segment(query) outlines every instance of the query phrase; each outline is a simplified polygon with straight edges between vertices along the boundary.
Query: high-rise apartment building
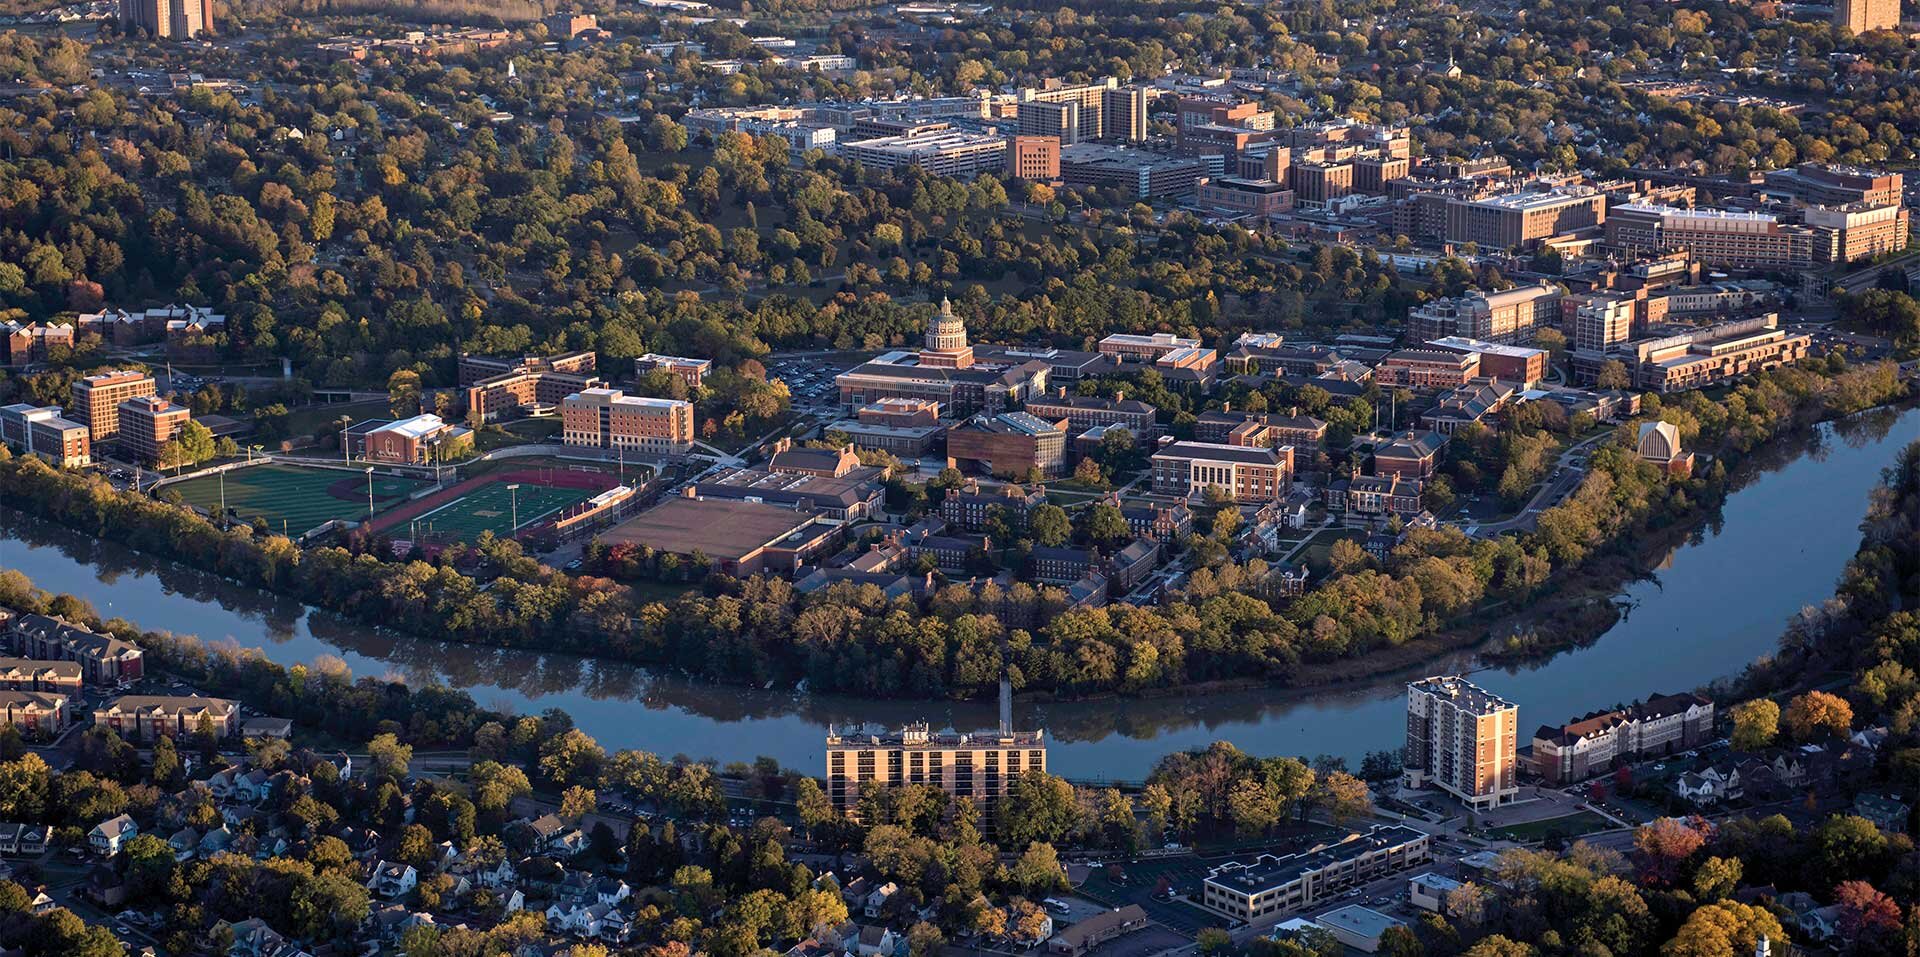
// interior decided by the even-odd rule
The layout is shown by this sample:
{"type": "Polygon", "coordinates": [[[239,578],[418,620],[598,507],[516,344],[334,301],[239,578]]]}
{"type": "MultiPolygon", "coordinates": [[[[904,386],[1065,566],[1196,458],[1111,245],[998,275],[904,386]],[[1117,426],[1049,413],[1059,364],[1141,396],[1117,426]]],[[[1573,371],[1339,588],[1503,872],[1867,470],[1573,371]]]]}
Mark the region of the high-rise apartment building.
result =
{"type": "Polygon", "coordinates": [[[1632,337],[1635,324],[1635,302],[1633,298],[1619,295],[1595,294],[1578,306],[1574,313],[1572,342],[1575,350],[1581,352],[1602,353],[1632,337]]]}
{"type": "Polygon", "coordinates": [[[996,731],[974,734],[933,733],[924,722],[886,733],[841,733],[830,727],[825,740],[827,793],[835,808],[857,820],[862,789],[922,784],[935,786],[954,797],[986,802],[991,820],[991,803],[1004,796],[1023,773],[1046,770],[1045,732],[1014,730],[1011,723],[1011,689],[1004,680],[1001,687],[1000,726],[996,731]]]}
{"type": "Polygon", "coordinates": [[[1835,0],[1833,19],[1834,26],[1847,28],[1856,35],[1877,30],[1889,30],[1898,26],[1900,21],[1900,0],[1835,0]]]}
{"type": "Polygon", "coordinates": [[[128,33],[141,32],[154,38],[189,39],[214,30],[214,22],[211,0],[120,0],[119,11],[122,30],[128,33]]]}
{"type": "Polygon", "coordinates": [[[156,394],[155,381],[149,374],[135,370],[122,370],[95,374],[76,380],[72,386],[72,419],[89,427],[94,445],[119,434],[119,408],[123,401],[156,394]]]}
{"type": "Polygon", "coordinates": [[[694,419],[692,403],[682,400],[625,395],[620,389],[592,388],[568,397],[561,404],[563,442],[568,445],[656,453],[683,453],[689,448],[694,438],[694,419]]]}
{"type": "Polygon", "coordinates": [[[1056,138],[1061,145],[1070,145],[1081,142],[1081,106],[1077,101],[1051,102],[1034,100],[1017,104],[1017,132],[1019,136],[1043,136],[1056,138]]]}
{"type": "Polygon", "coordinates": [[[1017,95],[1016,117],[1022,134],[1058,135],[1065,144],[1103,140],[1140,143],[1146,139],[1147,91],[1143,87],[1121,85],[1117,78],[1108,77],[1095,83],[1074,85],[1053,82],[1043,87],[1021,89],[1017,95]],[[1069,111],[1060,108],[1070,106],[1074,128],[1071,136],[1051,127],[1062,122],[1069,111]],[[1029,117],[1050,127],[1046,129],[1028,129],[1029,117]]]}
{"type": "Polygon", "coordinates": [[[1455,796],[1476,811],[1508,804],[1517,799],[1517,706],[1457,676],[1434,676],[1408,684],[1407,733],[1403,754],[1404,784],[1416,788],[1431,784],[1455,796]]]}
{"type": "Polygon", "coordinates": [[[118,408],[121,450],[124,456],[141,462],[156,463],[163,447],[178,436],[191,419],[190,410],[160,397],[148,395],[124,401],[118,408]]]}

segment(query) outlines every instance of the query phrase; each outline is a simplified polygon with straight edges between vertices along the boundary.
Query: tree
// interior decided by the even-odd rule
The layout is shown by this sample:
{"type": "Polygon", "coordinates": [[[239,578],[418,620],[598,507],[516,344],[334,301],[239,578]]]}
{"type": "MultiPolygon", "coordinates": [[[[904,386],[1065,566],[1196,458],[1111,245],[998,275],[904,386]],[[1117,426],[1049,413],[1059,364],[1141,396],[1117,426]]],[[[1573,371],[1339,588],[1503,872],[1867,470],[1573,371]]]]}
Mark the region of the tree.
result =
{"type": "Polygon", "coordinates": [[[1761,698],[1739,704],[1732,709],[1733,727],[1731,734],[1731,744],[1734,749],[1749,752],[1762,750],[1772,743],[1778,731],[1780,720],[1780,708],[1773,700],[1761,698]]]}
{"type": "Polygon", "coordinates": [[[367,746],[375,775],[395,780],[404,779],[408,772],[413,749],[410,745],[400,743],[395,734],[383,733],[373,738],[367,746]]]}
{"type": "Polygon", "coordinates": [[[1335,824],[1343,824],[1350,819],[1367,815],[1373,811],[1370,791],[1365,783],[1347,772],[1336,770],[1320,776],[1315,786],[1314,797],[1315,804],[1325,810],[1335,824]]]}
{"type": "Polygon", "coordinates": [[[1066,876],[1053,845],[1041,842],[1031,843],[1009,870],[1009,878],[1029,895],[1037,895],[1063,889],[1067,886],[1066,876]]]}
{"type": "Polygon", "coordinates": [[[1752,954],[1760,937],[1765,936],[1778,947],[1789,941],[1777,918],[1765,909],[1731,900],[1716,903],[1695,909],[1663,951],[1665,957],[1745,957],[1752,954]]]}
{"type": "Polygon", "coordinates": [[[829,798],[814,778],[808,776],[801,778],[795,787],[795,796],[796,808],[802,824],[811,831],[838,817],[829,798]]]}
{"type": "Polygon", "coordinates": [[[1807,742],[1827,738],[1845,737],[1850,731],[1853,719],[1852,708],[1846,700],[1827,692],[1814,690],[1795,697],[1790,701],[1785,716],[1786,725],[1796,741],[1807,742]]]}
{"type": "Polygon", "coordinates": [[[1842,908],[1840,926],[1842,937],[1848,941],[1861,942],[1876,940],[1901,928],[1902,915],[1899,905],[1893,898],[1864,880],[1847,880],[1838,885],[1835,891],[1835,902],[1842,908]]]}
{"type": "Polygon", "coordinates": [[[1072,531],[1071,519],[1063,509],[1054,504],[1042,504],[1034,509],[1029,517],[1029,530],[1036,544],[1047,547],[1056,547],[1064,544],[1070,539],[1072,531]]]}
{"type": "Polygon", "coordinates": [[[1378,953],[1393,957],[1424,957],[1426,949],[1419,939],[1409,927],[1402,925],[1392,925],[1380,934],[1378,953]]]}
{"type": "Polygon", "coordinates": [[[1365,567],[1369,559],[1367,554],[1361,546],[1349,538],[1342,538],[1335,541],[1329,550],[1329,562],[1335,571],[1342,574],[1348,574],[1365,567]]]}
{"type": "Polygon", "coordinates": [[[1611,359],[1605,361],[1597,372],[1594,383],[1596,388],[1604,390],[1622,390],[1631,388],[1632,381],[1624,363],[1616,359],[1611,359]]]}
{"type": "Polygon", "coordinates": [[[1682,864],[1704,845],[1706,837],[1702,830],[1691,822],[1668,817],[1658,819],[1637,829],[1635,833],[1635,847],[1640,860],[1643,878],[1650,884],[1661,885],[1670,884],[1678,874],[1682,864]]]}
{"type": "Polygon", "coordinates": [[[1694,876],[1694,889],[1696,898],[1707,901],[1726,899],[1739,886],[1743,873],[1742,861],[1737,857],[1712,856],[1703,861],[1694,876]]]}
{"type": "Polygon", "coordinates": [[[1121,509],[1111,504],[1101,503],[1092,507],[1088,512],[1086,528],[1088,538],[1097,544],[1107,545],[1126,540],[1132,537],[1132,531],[1121,509]]]}
{"type": "Polygon", "coordinates": [[[562,796],[559,813],[562,818],[576,822],[597,809],[597,795],[595,790],[576,785],[568,787],[562,796]]]}
{"type": "Polygon", "coordinates": [[[1037,769],[1024,772],[999,803],[999,837],[1004,846],[1017,847],[1037,842],[1052,843],[1062,840],[1076,829],[1079,821],[1079,807],[1071,784],[1037,769]]]}

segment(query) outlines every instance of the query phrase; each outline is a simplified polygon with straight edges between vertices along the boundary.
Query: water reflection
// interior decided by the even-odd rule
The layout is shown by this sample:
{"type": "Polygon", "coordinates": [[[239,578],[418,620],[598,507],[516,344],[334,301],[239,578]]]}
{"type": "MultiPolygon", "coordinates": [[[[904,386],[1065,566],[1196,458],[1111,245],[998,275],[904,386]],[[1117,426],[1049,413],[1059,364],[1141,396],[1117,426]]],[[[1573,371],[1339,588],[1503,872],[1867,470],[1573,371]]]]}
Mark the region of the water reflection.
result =
{"type": "MultiPolygon", "coordinates": [[[[824,726],[920,720],[969,731],[994,727],[998,713],[991,702],[884,701],[710,685],[625,664],[527,650],[455,645],[382,631],[187,567],[158,560],[16,513],[0,509],[0,567],[19,567],[42,588],[88,597],[105,616],[120,616],[145,627],[235,640],[288,664],[337,655],[358,673],[442,682],[469,692],[484,705],[531,712],[560,707],[605,744],[734,761],[767,753],[799,768],[818,765],[824,726]]],[[[1866,493],[1906,439],[1920,432],[1920,411],[1868,413],[1769,448],[1742,467],[1723,512],[1615,598],[1628,613],[1596,643],[1532,662],[1503,663],[1483,680],[1521,705],[1523,723],[1553,722],[1596,708],[1706,684],[1771,651],[1787,616],[1826,597],[1855,546],[1866,493]]],[[[1020,707],[1020,719],[1049,731],[1051,767],[1074,777],[1139,779],[1161,754],[1223,738],[1258,753],[1339,754],[1356,761],[1365,751],[1397,746],[1404,727],[1400,693],[1405,680],[1429,672],[1486,670],[1470,653],[1458,653],[1416,670],[1334,689],[1261,689],[1187,693],[1158,698],[1039,703],[1020,707]]]]}

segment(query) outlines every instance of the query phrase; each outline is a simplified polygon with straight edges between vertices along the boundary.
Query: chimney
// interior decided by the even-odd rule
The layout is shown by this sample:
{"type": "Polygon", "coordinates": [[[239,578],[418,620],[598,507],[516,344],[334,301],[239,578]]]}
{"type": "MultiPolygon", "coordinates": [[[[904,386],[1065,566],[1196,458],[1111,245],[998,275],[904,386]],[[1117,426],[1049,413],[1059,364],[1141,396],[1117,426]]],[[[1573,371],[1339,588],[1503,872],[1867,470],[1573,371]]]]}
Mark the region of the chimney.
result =
{"type": "Polygon", "coordinates": [[[1057,397],[1064,399],[1067,395],[1067,389],[1065,385],[1059,385],[1057,391],[1057,397]]]}
{"type": "Polygon", "coordinates": [[[1222,411],[1230,413],[1232,410],[1232,405],[1230,401],[1223,403],[1222,407],[1222,411]]]}
{"type": "MultiPolygon", "coordinates": [[[[999,709],[1000,733],[1002,737],[1012,736],[1012,697],[1010,677],[1004,672],[999,684],[999,709]]],[[[1765,955],[1756,955],[1756,957],[1765,957],[1765,955]]]]}
{"type": "Polygon", "coordinates": [[[1114,401],[1117,403],[1124,402],[1126,398],[1126,393],[1122,390],[1118,390],[1115,392],[1114,401]]]}

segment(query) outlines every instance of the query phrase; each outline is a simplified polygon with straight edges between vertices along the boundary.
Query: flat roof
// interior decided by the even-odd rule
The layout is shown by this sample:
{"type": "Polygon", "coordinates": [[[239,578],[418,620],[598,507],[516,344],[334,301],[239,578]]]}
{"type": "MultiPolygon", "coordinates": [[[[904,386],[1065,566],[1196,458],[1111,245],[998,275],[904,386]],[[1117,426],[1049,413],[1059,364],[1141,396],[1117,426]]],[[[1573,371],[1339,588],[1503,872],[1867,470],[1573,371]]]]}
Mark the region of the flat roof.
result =
{"type": "Polygon", "coordinates": [[[409,418],[392,422],[374,429],[375,432],[384,432],[397,434],[416,439],[426,437],[444,427],[446,423],[436,414],[424,413],[409,418]]]}
{"type": "Polygon", "coordinates": [[[1331,930],[1343,930],[1367,939],[1377,938],[1391,927],[1404,925],[1400,920],[1358,904],[1352,904],[1330,911],[1314,919],[1331,930]]]}
{"type": "Polygon", "coordinates": [[[1428,341],[1426,345],[1449,351],[1457,350],[1467,352],[1490,354],[1516,358],[1528,358],[1547,355],[1546,350],[1516,345],[1494,343],[1461,336],[1450,336],[1428,341]]]}
{"type": "Polygon", "coordinates": [[[816,519],[813,512],[742,500],[675,497],[665,501],[599,536],[608,544],[645,544],[658,550],[687,555],[696,550],[716,560],[736,560],[799,532],[816,519]]]}

